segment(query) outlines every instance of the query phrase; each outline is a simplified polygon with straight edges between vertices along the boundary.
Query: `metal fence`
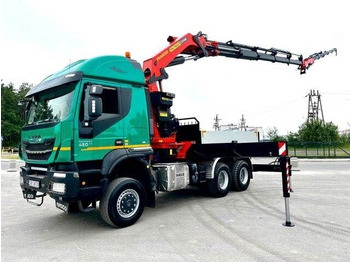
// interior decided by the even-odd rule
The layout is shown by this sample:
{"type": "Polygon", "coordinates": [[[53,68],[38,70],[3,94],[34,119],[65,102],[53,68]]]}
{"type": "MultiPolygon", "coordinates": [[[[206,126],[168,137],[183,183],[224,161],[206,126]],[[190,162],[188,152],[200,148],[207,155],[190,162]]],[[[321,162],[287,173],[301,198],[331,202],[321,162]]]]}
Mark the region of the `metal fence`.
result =
{"type": "Polygon", "coordinates": [[[305,158],[350,158],[350,145],[343,145],[338,143],[326,142],[288,142],[289,150],[289,154],[294,157],[305,158]]]}

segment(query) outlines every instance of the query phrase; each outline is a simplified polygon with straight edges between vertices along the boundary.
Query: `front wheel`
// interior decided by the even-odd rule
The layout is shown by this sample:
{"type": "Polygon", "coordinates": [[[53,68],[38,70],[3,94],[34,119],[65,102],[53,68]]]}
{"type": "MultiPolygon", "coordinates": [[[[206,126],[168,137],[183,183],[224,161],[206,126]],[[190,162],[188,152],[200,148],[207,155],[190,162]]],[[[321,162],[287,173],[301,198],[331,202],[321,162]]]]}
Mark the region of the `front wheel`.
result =
{"type": "Polygon", "coordinates": [[[235,162],[232,168],[232,189],[236,191],[244,191],[249,187],[251,175],[252,172],[250,166],[246,161],[242,160],[237,160],[239,161],[235,162]]]}
{"type": "Polygon", "coordinates": [[[100,202],[100,213],[105,222],[112,226],[117,227],[126,227],[131,225],[135,223],[141,216],[143,212],[145,204],[145,191],[141,183],[134,179],[128,178],[117,178],[108,185],[107,190],[100,202]]]}

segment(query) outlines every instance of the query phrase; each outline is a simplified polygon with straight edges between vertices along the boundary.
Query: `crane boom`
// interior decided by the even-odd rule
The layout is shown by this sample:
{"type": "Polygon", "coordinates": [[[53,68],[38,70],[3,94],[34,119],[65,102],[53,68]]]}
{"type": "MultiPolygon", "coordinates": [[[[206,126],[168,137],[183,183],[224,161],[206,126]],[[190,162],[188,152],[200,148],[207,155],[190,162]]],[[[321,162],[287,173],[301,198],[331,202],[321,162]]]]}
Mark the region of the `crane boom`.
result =
{"type": "Polygon", "coordinates": [[[314,61],[334,52],[337,54],[337,49],[335,48],[327,51],[316,53],[305,59],[304,60],[302,55],[275,48],[265,48],[240,44],[231,41],[223,42],[208,40],[206,35],[200,32],[196,35],[188,34],[180,38],[169,36],[167,40],[171,44],[152,58],[145,61],[143,67],[146,79],[150,92],[161,90],[161,81],[168,78],[165,68],[167,67],[181,64],[189,60],[196,60],[204,57],[215,56],[223,56],[231,58],[250,60],[258,60],[267,61],[275,63],[280,63],[297,65],[300,72],[302,74],[306,73],[306,71],[314,62],[314,61]],[[157,80],[160,85],[159,89],[156,85],[157,80]]]}
{"type": "Polygon", "coordinates": [[[231,58],[250,60],[257,60],[296,65],[302,74],[317,60],[333,52],[337,52],[336,48],[327,51],[316,53],[305,59],[300,55],[276,48],[264,48],[239,44],[231,41],[223,42],[212,41],[207,39],[207,35],[200,32],[195,35],[189,33],[180,38],[169,36],[168,38],[169,46],[154,56],[143,63],[143,68],[146,82],[152,103],[153,134],[151,143],[153,149],[168,149],[177,151],[177,157],[183,158],[193,142],[182,136],[177,134],[179,122],[170,112],[170,108],[172,105],[172,101],[175,95],[163,92],[162,87],[162,80],[167,79],[168,75],[165,70],[166,67],[178,65],[190,60],[197,60],[204,57],[217,56],[223,56],[231,58]]]}

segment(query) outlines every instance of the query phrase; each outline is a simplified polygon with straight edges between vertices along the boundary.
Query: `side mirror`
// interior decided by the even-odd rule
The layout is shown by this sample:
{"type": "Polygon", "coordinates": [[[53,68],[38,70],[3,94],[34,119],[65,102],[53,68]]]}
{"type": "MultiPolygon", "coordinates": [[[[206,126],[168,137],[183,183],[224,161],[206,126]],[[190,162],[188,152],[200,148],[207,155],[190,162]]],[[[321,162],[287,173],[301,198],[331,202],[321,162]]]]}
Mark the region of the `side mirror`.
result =
{"type": "Polygon", "coordinates": [[[89,95],[92,96],[99,96],[101,95],[103,91],[103,87],[100,85],[92,85],[90,88],[89,95]]]}
{"type": "Polygon", "coordinates": [[[90,96],[88,102],[88,113],[89,117],[95,119],[101,116],[102,114],[102,100],[100,97],[92,96],[90,96]]]}
{"type": "Polygon", "coordinates": [[[20,100],[17,105],[20,107],[24,106],[24,120],[26,120],[28,116],[29,110],[31,105],[34,101],[34,97],[29,98],[31,99],[26,98],[28,99],[20,100]]]}
{"type": "Polygon", "coordinates": [[[80,137],[89,138],[93,137],[94,125],[94,121],[102,115],[103,107],[102,99],[101,96],[103,92],[103,86],[94,84],[90,85],[88,85],[84,92],[85,92],[85,98],[83,102],[84,104],[84,119],[81,121],[79,131],[79,135],[80,137]]]}

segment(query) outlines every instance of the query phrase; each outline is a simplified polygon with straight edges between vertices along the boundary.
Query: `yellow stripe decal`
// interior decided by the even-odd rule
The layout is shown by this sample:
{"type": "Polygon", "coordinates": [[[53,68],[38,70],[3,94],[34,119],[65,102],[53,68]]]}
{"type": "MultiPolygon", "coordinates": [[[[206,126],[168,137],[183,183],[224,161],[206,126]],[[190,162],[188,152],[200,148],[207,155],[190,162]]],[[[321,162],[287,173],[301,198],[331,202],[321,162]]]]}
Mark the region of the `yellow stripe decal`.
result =
{"type": "Polygon", "coordinates": [[[146,147],[150,147],[150,144],[140,144],[138,145],[131,145],[115,146],[106,146],[94,147],[90,147],[83,149],[80,150],[82,151],[90,151],[107,150],[119,149],[128,148],[135,148],[146,147]]]}
{"type": "MultiPolygon", "coordinates": [[[[60,150],[63,151],[70,151],[71,149],[71,147],[61,147],[60,150]]],[[[53,150],[53,151],[57,151],[58,149],[58,147],[54,147],[53,150]]]]}

